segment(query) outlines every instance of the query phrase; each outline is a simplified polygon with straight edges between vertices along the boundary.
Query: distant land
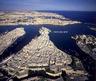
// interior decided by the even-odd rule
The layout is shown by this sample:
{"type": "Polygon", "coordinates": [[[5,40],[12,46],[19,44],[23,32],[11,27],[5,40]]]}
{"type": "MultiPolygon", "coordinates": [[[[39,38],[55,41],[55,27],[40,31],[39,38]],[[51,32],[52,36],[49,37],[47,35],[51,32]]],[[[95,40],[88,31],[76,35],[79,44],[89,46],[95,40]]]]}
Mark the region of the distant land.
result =
{"type": "Polygon", "coordinates": [[[3,12],[1,10],[0,15],[0,25],[41,25],[45,24],[56,25],[60,25],[64,26],[65,25],[72,24],[81,23],[78,21],[74,21],[64,17],[65,16],[59,15],[60,14],[49,12],[51,13],[47,12],[34,11],[28,12],[27,11],[23,12],[22,11],[20,12],[21,11],[3,12]]]}

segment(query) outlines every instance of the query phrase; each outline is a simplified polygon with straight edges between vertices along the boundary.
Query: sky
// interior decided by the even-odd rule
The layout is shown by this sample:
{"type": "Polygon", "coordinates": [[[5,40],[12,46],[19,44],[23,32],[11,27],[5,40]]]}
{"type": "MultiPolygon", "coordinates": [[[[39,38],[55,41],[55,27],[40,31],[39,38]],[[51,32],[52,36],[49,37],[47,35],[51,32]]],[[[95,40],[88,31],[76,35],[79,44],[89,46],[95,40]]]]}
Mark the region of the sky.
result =
{"type": "Polygon", "coordinates": [[[96,11],[96,0],[0,0],[0,10],[61,10],[76,11],[96,11]]]}

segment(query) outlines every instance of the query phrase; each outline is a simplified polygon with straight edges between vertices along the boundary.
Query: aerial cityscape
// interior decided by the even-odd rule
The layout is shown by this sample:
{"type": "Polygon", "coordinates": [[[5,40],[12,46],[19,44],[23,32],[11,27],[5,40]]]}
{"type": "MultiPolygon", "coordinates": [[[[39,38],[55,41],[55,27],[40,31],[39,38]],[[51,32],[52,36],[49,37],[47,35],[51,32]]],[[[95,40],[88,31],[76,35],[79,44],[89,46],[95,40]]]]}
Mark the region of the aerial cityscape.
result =
{"type": "Polygon", "coordinates": [[[75,0],[71,1],[63,0],[62,1],[56,0],[45,0],[47,1],[41,0],[21,0],[23,1],[17,0],[8,0],[10,1],[5,0],[1,0],[0,3],[0,81],[96,81],[96,1],[94,0],[92,1],[88,0],[87,2],[82,0],[75,0]]]}

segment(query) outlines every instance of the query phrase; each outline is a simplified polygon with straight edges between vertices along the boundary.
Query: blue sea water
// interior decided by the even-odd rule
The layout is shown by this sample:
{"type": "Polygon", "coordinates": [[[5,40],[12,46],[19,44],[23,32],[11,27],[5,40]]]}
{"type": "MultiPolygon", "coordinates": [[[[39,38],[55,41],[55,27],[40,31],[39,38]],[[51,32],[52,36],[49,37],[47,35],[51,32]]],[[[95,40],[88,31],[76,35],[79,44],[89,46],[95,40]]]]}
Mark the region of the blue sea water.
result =
{"type": "MultiPolygon", "coordinates": [[[[89,79],[88,81],[95,81],[96,64],[96,62],[87,54],[86,54],[79,49],[74,40],[71,39],[71,36],[74,36],[78,34],[79,35],[84,34],[88,35],[92,35],[96,37],[96,32],[92,30],[90,30],[90,27],[96,27],[96,12],[77,12],[61,11],[46,11],[49,12],[57,13],[63,15],[68,18],[73,20],[77,20],[82,22],[81,24],[77,24],[62,26],[45,25],[35,25],[23,26],[26,33],[25,35],[17,39],[13,44],[14,45],[9,46],[9,48],[5,50],[3,54],[1,55],[0,56],[0,60],[2,60],[2,58],[5,58],[11,54],[16,53],[20,50],[31,41],[34,37],[39,35],[39,30],[42,26],[46,27],[52,31],[49,35],[50,39],[55,45],[56,47],[65,52],[80,59],[82,62],[87,72],[90,74],[89,79]],[[59,32],[63,32],[64,33],[59,33],[59,32]]],[[[20,26],[1,26],[0,29],[0,34],[4,33],[4,32],[8,31],[8,32],[20,26]]]]}
{"type": "MultiPolygon", "coordinates": [[[[51,12],[61,14],[59,15],[63,15],[68,18],[72,20],[77,20],[81,21],[85,23],[92,23],[96,24],[96,12],[94,10],[93,12],[87,11],[50,11],[51,12]]],[[[48,12],[50,12],[48,11],[46,11],[48,12]]]]}

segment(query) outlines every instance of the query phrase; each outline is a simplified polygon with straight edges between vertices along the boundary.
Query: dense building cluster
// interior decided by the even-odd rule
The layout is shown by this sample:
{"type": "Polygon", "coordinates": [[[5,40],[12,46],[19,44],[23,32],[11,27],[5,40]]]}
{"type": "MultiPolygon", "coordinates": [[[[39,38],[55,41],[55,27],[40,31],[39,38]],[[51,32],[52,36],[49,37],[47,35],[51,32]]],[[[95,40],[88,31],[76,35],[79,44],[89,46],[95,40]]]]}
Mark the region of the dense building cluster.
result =
{"type": "Polygon", "coordinates": [[[22,28],[17,28],[9,32],[7,32],[4,34],[0,36],[0,54],[2,54],[4,50],[8,47],[13,43],[14,43],[15,40],[19,38],[19,37],[24,35],[25,33],[24,29],[22,28]]]}
{"type": "Polygon", "coordinates": [[[95,37],[91,35],[78,35],[75,37],[71,37],[76,40],[77,45],[79,46],[81,50],[88,54],[94,59],[96,60],[96,37],[95,37]]]}
{"type": "Polygon", "coordinates": [[[20,51],[10,59],[3,65],[2,64],[2,68],[6,70],[10,74],[13,76],[15,76],[20,79],[21,78],[27,77],[30,70],[31,71],[45,71],[46,74],[53,77],[60,76],[62,75],[62,71],[66,72],[66,74],[71,78],[69,79],[74,79],[74,80],[75,81],[75,79],[79,79],[77,80],[80,81],[85,81],[86,77],[86,72],[83,67],[82,63],[81,63],[78,58],[75,62],[75,64],[77,68],[76,72],[73,68],[72,70],[72,67],[68,64],[71,64],[72,61],[71,56],[64,52],[58,49],[49,38],[49,33],[52,32],[48,29],[44,27],[42,27],[39,32],[40,34],[40,36],[35,38],[36,39],[32,39],[32,41],[28,44],[20,51]]]}

